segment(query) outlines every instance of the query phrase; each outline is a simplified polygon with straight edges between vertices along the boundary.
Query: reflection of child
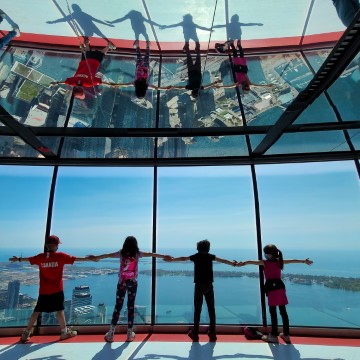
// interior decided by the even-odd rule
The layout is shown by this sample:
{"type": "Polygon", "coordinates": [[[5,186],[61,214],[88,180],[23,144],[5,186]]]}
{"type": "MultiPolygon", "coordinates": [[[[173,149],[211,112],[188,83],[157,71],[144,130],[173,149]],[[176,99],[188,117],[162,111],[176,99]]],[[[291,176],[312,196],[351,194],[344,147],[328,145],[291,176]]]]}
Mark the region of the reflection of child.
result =
{"type": "Polygon", "coordinates": [[[51,235],[46,240],[45,246],[48,251],[28,258],[14,256],[8,260],[12,262],[18,261],[21,262],[28,262],[32,265],[39,265],[39,275],[40,279],[39,294],[38,300],[34,310],[29,320],[27,328],[23,330],[20,341],[25,342],[29,340],[31,336],[32,329],[41,311],[42,312],[57,312],[57,318],[61,328],[61,333],[60,340],[64,340],[76,336],[77,332],[72,330],[66,326],[64,311],[63,273],[64,264],[72,264],[76,261],[87,261],[93,259],[76,257],[61,252],[57,252],[60,240],[56,235],[51,235]]]}
{"type": "Polygon", "coordinates": [[[136,53],[137,56],[136,59],[135,80],[132,82],[120,84],[112,84],[112,86],[119,87],[135,86],[135,94],[138,99],[144,99],[146,95],[147,89],[150,88],[157,90],[166,90],[170,87],[158,87],[154,85],[150,85],[148,82],[149,72],[149,62],[150,46],[150,42],[147,42],[146,51],[144,57],[142,56],[138,41],[135,41],[136,53]]]}
{"type": "MultiPolygon", "coordinates": [[[[5,35],[0,38],[0,49],[7,45],[14,37],[18,37],[20,36],[20,32],[18,27],[14,26],[12,31],[10,31],[5,35]]],[[[0,12],[0,24],[6,16],[6,15],[1,9],[0,12]]]]}
{"type": "Polygon", "coordinates": [[[250,89],[250,85],[255,86],[272,87],[273,84],[266,85],[256,84],[251,82],[248,76],[248,70],[247,61],[245,57],[243,49],[241,45],[241,41],[237,39],[237,47],[236,49],[232,40],[223,44],[216,44],[216,50],[221,53],[225,51],[225,47],[230,46],[233,56],[233,63],[236,81],[235,84],[230,85],[216,86],[223,88],[230,88],[240,86],[242,90],[245,94],[249,93],[250,89]],[[237,48],[239,51],[238,53],[237,48]]]}
{"type": "Polygon", "coordinates": [[[217,261],[229,265],[235,266],[236,262],[232,262],[215,256],[209,253],[210,249],[210,242],[207,240],[203,240],[197,243],[197,247],[198,253],[187,257],[178,257],[164,260],[169,261],[187,261],[189,260],[194,262],[194,281],[195,285],[194,294],[194,328],[188,332],[188,336],[195,342],[199,340],[199,335],[198,337],[201,311],[202,309],[203,298],[204,296],[207,304],[210,321],[210,325],[208,333],[210,341],[217,341],[216,332],[216,320],[213,284],[213,261],[217,261]]]}
{"type": "Polygon", "coordinates": [[[259,265],[264,267],[263,269],[266,280],[265,287],[265,291],[268,298],[269,312],[270,312],[272,327],[271,333],[262,337],[263,341],[274,343],[278,343],[278,331],[277,306],[279,307],[281,318],[282,316],[283,327],[283,331],[279,336],[287,343],[291,342],[289,334],[289,321],[286,306],[289,303],[286,295],[285,285],[281,279],[281,273],[284,264],[299,263],[303,263],[310,265],[314,262],[309,259],[301,260],[284,260],[281,252],[275,245],[269,244],[264,247],[265,260],[247,261],[237,263],[236,266],[253,265],[259,265]]]}
{"type": "Polygon", "coordinates": [[[127,341],[130,342],[135,338],[135,333],[133,332],[134,312],[135,300],[137,292],[138,282],[137,283],[138,271],[138,266],[139,258],[144,257],[171,258],[168,256],[154,253],[140,252],[136,238],[132,236],[128,236],[124,241],[122,249],[116,252],[96,256],[92,255],[87,256],[89,259],[97,261],[106,258],[120,258],[120,269],[116,295],[116,302],[109,331],[105,335],[105,342],[114,342],[114,335],[115,331],[123,304],[126,292],[128,293],[127,307],[128,309],[128,322],[127,341]]]}
{"type": "Polygon", "coordinates": [[[66,79],[65,81],[53,82],[50,84],[65,84],[73,86],[73,95],[77,98],[82,100],[85,99],[84,87],[91,87],[102,84],[107,85],[111,85],[111,84],[103,82],[101,78],[97,77],[96,76],[97,71],[104,57],[110,49],[116,49],[113,45],[109,43],[108,46],[101,50],[91,50],[89,41],[86,40],[83,47],[84,50],[82,54],[81,60],[74,76],[66,79]]]}

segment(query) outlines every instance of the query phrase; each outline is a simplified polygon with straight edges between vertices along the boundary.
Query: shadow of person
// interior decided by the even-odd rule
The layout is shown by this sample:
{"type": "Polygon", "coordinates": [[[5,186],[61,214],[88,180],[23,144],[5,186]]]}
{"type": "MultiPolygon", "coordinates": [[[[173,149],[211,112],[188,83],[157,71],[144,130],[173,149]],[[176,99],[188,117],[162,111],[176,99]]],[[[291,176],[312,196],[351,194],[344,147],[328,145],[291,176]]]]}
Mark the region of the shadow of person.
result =
{"type": "Polygon", "coordinates": [[[207,28],[199,25],[193,22],[193,18],[191,14],[187,14],[183,16],[183,21],[180,22],[175,24],[168,25],[164,25],[160,26],[160,29],[163,29],[176,27],[180,26],[183,28],[183,32],[185,44],[183,51],[186,52],[186,48],[190,47],[189,46],[189,41],[192,40],[196,43],[196,47],[199,47],[199,51],[200,50],[200,46],[199,39],[197,33],[197,29],[199,29],[207,31],[212,31],[211,28],[207,28]]]}
{"type": "Polygon", "coordinates": [[[0,9],[0,13],[4,14],[4,16],[0,16],[0,23],[4,22],[2,21],[5,20],[6,20],[12,28],[19,28],[18,24],[13,21],[13,20],[5,11],[1,10],[0,9]]]}
{"type": "MultiPolygon", "coordinates": [[[[23,345],[20,341],[5,347],[0,350],[0,359],[19,359],[27,356],[35,352],[44,348],[52,345],[58,343],[58,341],[53,341],[48,343],[36,344],[32,343],[31,341],[23,345]]],[[[62,359],[62,354],[57,355],[52,355],[51,357],[41,358],[42,359],[49,359],[53,360],[62,359]]]]}
{"type": "MultiPolygon", "coordinates": [[[[305,357],[301,357],[301,355],[298,349],[292,344],[283,345],[281,344],[270,344],[269,342],[269,347],[272,353],[273,357],[274,360],[326,360],[326,358],[322,357],[310,357],[312,358],[305,357]]],[[[339,358],[335,358],[332,360],[344,360],[346,359],[339,358]]]]}
{"type": "Polygon", "coordinates": [[[125,342],[116,348],[113,348],[111,344],[109,343],[105,343],[102,349],[96,354],[92,357],[92,360],[101,360],[116,359],[120,359],[124,351],[128,348],[130,343],[129,342],[125,342]]]}
{"type": "MultiPolygon", "coordinates": [[[[184,360],[212,360],[235,359],[243,358],[246,359],[273,359],[273,357],[271,356],[254,354],[254,355],[242,353],[230,354],[225,354],[221,351],[226,348],[222,345],[218,351],[219,355],[214,355],[214,351],[217,344],[214,342],[210,342],[203,344],[197,342],[193,342],[189,351],[188,356],[184,356],[164,354],[147,354],[141,358],[135,358],[138,360],[152,360],[161,359],[184,360]]],[[[284,358],[283,360],[290,360],[290,358],[288,359],[284,358]]]]}
{"type": "Polygon", "coordinates": [[[227,39],[230,40],[241,39],[242,33],[242,27],[247,26],[263,26],[263,24],[261,23],[243,23],[239,22],[239,16],[238,14],[234,14],[228,23],[221,25],[217,25],[213,26],[213,29],[225,27],[227,32],[227,39]]]}
{"type": "Polygon", "coordinates": [[[88,14],[81,9],[79,5],[75,4],[72,4],[72,12],[62,18],[50,21],[47,21],[47,24],[53,24],[63,22],[69,22],[72,26],[76,28],[75,31],[77,31],[85,38],[96,35],[104,39],[109,43],[109,40],[96,25],[95,23],[103,24],[110,27],[114,26],[104,21],[102,21],[88,14]]]}
{"type": "Polygon", "coordinates": [[[134,10],[130,10],[129,13],[122,17],[112,21],[106,21],[110,24],[113,24],[122,22],[128,20],[130,20],[131,26],[134,32],[135,36],[135,41],[138,41],[141,34],[145,39],[147,41],[149,41],[149,37],[145,26],[145,22],[151,25],[154,25],[160,27],[161,25],[155,22],[144,17],[141,12],[134,10]]]}

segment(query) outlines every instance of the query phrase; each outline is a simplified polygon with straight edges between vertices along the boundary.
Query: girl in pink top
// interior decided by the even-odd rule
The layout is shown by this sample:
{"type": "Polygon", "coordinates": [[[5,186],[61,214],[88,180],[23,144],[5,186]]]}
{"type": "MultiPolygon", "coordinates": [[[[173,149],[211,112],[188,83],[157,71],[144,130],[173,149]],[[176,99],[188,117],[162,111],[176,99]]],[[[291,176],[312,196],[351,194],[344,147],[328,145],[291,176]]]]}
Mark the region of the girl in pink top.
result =
{"type": "Polygon", "coordinates": [[[105,342],[114,342],[114,335],[124,301],[125,296],[127,291],[128,297],[127,303],[128,313],[128,322],[127,341],[130,342],[135,338],[135,334],[133,331],[134,313],[135,301],[138,284],[137,280],[138,274],[138,266],[139,258],[144,257],[151,257],[171,259],[171,257],[167,255],[162,255],[154,253],[142,252],[139,250],[137,240],[134,236],[128,236],[124,241],[122,249],[116,252],[95,256],[90,254],[87,258],[97,261],[104,258],[120,258],[120,264],[119,279],[117,287],[115,307],[112,318],[110,329],[105,335],[105,342]]]}
{"type": "Polygon", "coordinates": [[[247,72],[248,74],[248,68],[246,58],[245,58],[243,49],[241,45],[241,41],[237,40],[236,44],[238,45],[236,49],[233,41],[229,41],[222,44],[216,43],[215,47],[218,52],[224,53],[227,46],[231,49],[233,56],[233,67],[235,75],[236,83],[229,85],[219,85],[215,87],[230,88],[238,86],[242,89],[243,93],[245,94],[249,93],[250,89],[250,85],[256,86],[271,87],[274,85],[272,84],[264,85],[252,83],[249,78],[247,72]]]}
{"type": "Polygon", "coordinates": [[[237,263],[236,266],[253,265],[258,265],[263,266],[264,275],[266,280],[265,285],[265,292],[268,298],[269,311],[271,316],[272,330],[270,334],[262,337],[263,341],[274,343],[278,343],[278,331],[277,306],[279,307],[281,318],[282,316],[283,327],[283,331],[279,336],[287,343],[291,343],[289,335],[289,321],[286,306],[289,303],[286,295],[285,285],[281,279],[281,272],[283,269],[284,264],[299,263],[304,263],[310,266],[313,262],[308,258],[304,260],[284,260],[282,253],[275,245],[269,244],[264,247],[263,251],[265,256],[265,260],[247,261],[237,263]]]}

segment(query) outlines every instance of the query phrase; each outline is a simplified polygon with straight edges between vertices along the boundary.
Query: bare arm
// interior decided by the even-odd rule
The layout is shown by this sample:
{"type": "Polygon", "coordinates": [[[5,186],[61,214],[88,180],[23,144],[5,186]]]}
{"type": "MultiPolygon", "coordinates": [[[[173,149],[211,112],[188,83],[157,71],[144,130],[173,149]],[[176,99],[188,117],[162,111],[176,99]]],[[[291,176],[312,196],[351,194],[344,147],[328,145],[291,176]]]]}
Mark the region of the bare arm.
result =
{"type": "Polygon", "coordinates": [[[310,265],[314,262],[308,258],[307,258],[303,260],[297,259],[287,260],[283,260],[284,264],[302,263],[305,264],[310,265]]]}
{"type": "Polygon", "coordinates": [[[143,256],[144,257],[151,257],[165,259],[172,259],[172,257],[168,255],[164,255],[156,253],[147,252],[142,252],[143,256]]]}
{"type": "Polygon", "coordinates": [[[236,266],[236,261],[231,261],[217,257],[215,257],[215,259],[218,263],[219,262],[232,266],[236,266]]]}
{"type": "Polygon", "coordinates": [[[20,257],[14,256],[10,258],[9,257],[9,261],[13,263],[14,262],[28,262],[29,260],[29,258],[25,257],[20,257]]]}
{"type": "Polygon", "coordinates": [[[212,87],[217,87],[217,83],[218,85],[221,81],[222,80],[218,80],[216,81],[205,86],[204,85],[204,89],[208,89],[212,87]]]}
{"type": "Polygon", "coordinates": [[[249,261],[239,262],[235,265],[237,266],[254,265],[262,266],[264,265],[264,261],[262,260],[247,260],[249,261]]]}
{"type": "Polygon", "coordinates": [[[182,257],[178,257],[172,258],[172,261],[189,261],[190,259],[190,257],[188,256],[184,256],[182,257]]]}
{"type": "Polygon", "coordinates": [[[121,88],[119,87],[125,87],[134,86],[134,83],[132,82],[128,82],[130,83],[114,83],[110,85],[112,86],[121,88]]]}
{"type": "MultiPolygon", "coordinates": [[[[118,252],[113,252],[115,253],[110,253],[99,255],[88,255],[84,258],[87,260],[79,260],[80,261],[84,261],[88,260],[93,261],[98,261],[105,258],[117,258],[118,256],[118,252]]],[[[78,259],[78,258],[76,259],[77,261],[78,259]]]]}
{"type": "Polygon", "coordinates": [[[65,84],[65,81],[53,81],[55,82],[50,82],[50,85],[63,84],[65,84]]]}

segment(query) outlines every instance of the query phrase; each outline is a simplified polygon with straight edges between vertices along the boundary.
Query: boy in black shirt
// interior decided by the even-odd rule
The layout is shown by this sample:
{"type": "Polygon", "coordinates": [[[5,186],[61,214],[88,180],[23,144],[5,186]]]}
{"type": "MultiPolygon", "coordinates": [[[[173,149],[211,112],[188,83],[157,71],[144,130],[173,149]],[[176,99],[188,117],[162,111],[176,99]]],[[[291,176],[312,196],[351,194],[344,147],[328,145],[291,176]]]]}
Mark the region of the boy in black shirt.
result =
{"type": "Polygon", "coordinates": [[[209,254],[210,246],[210,242],[207,240],[203,240],[197,243],[197,247],[198,253],[195,254],[188,257],[179,257],[173,258],[167,261],[187,261],[189,260],[194,262],[194,281],[195,285],[194,294],[194,328],[188,332],[188,336],[195,342],[199,340],[199,335],[198,337],[201,311],[204,296],[207,304],[210,321],[210,325],[208,333],[210,341],[217,341],[216,332],[216,320],[214,296],[213,283],[213,261],[217,261],[229,265],[235,266],[236,262],[229,261],[218,257],[212,254],[209,254]]]}

